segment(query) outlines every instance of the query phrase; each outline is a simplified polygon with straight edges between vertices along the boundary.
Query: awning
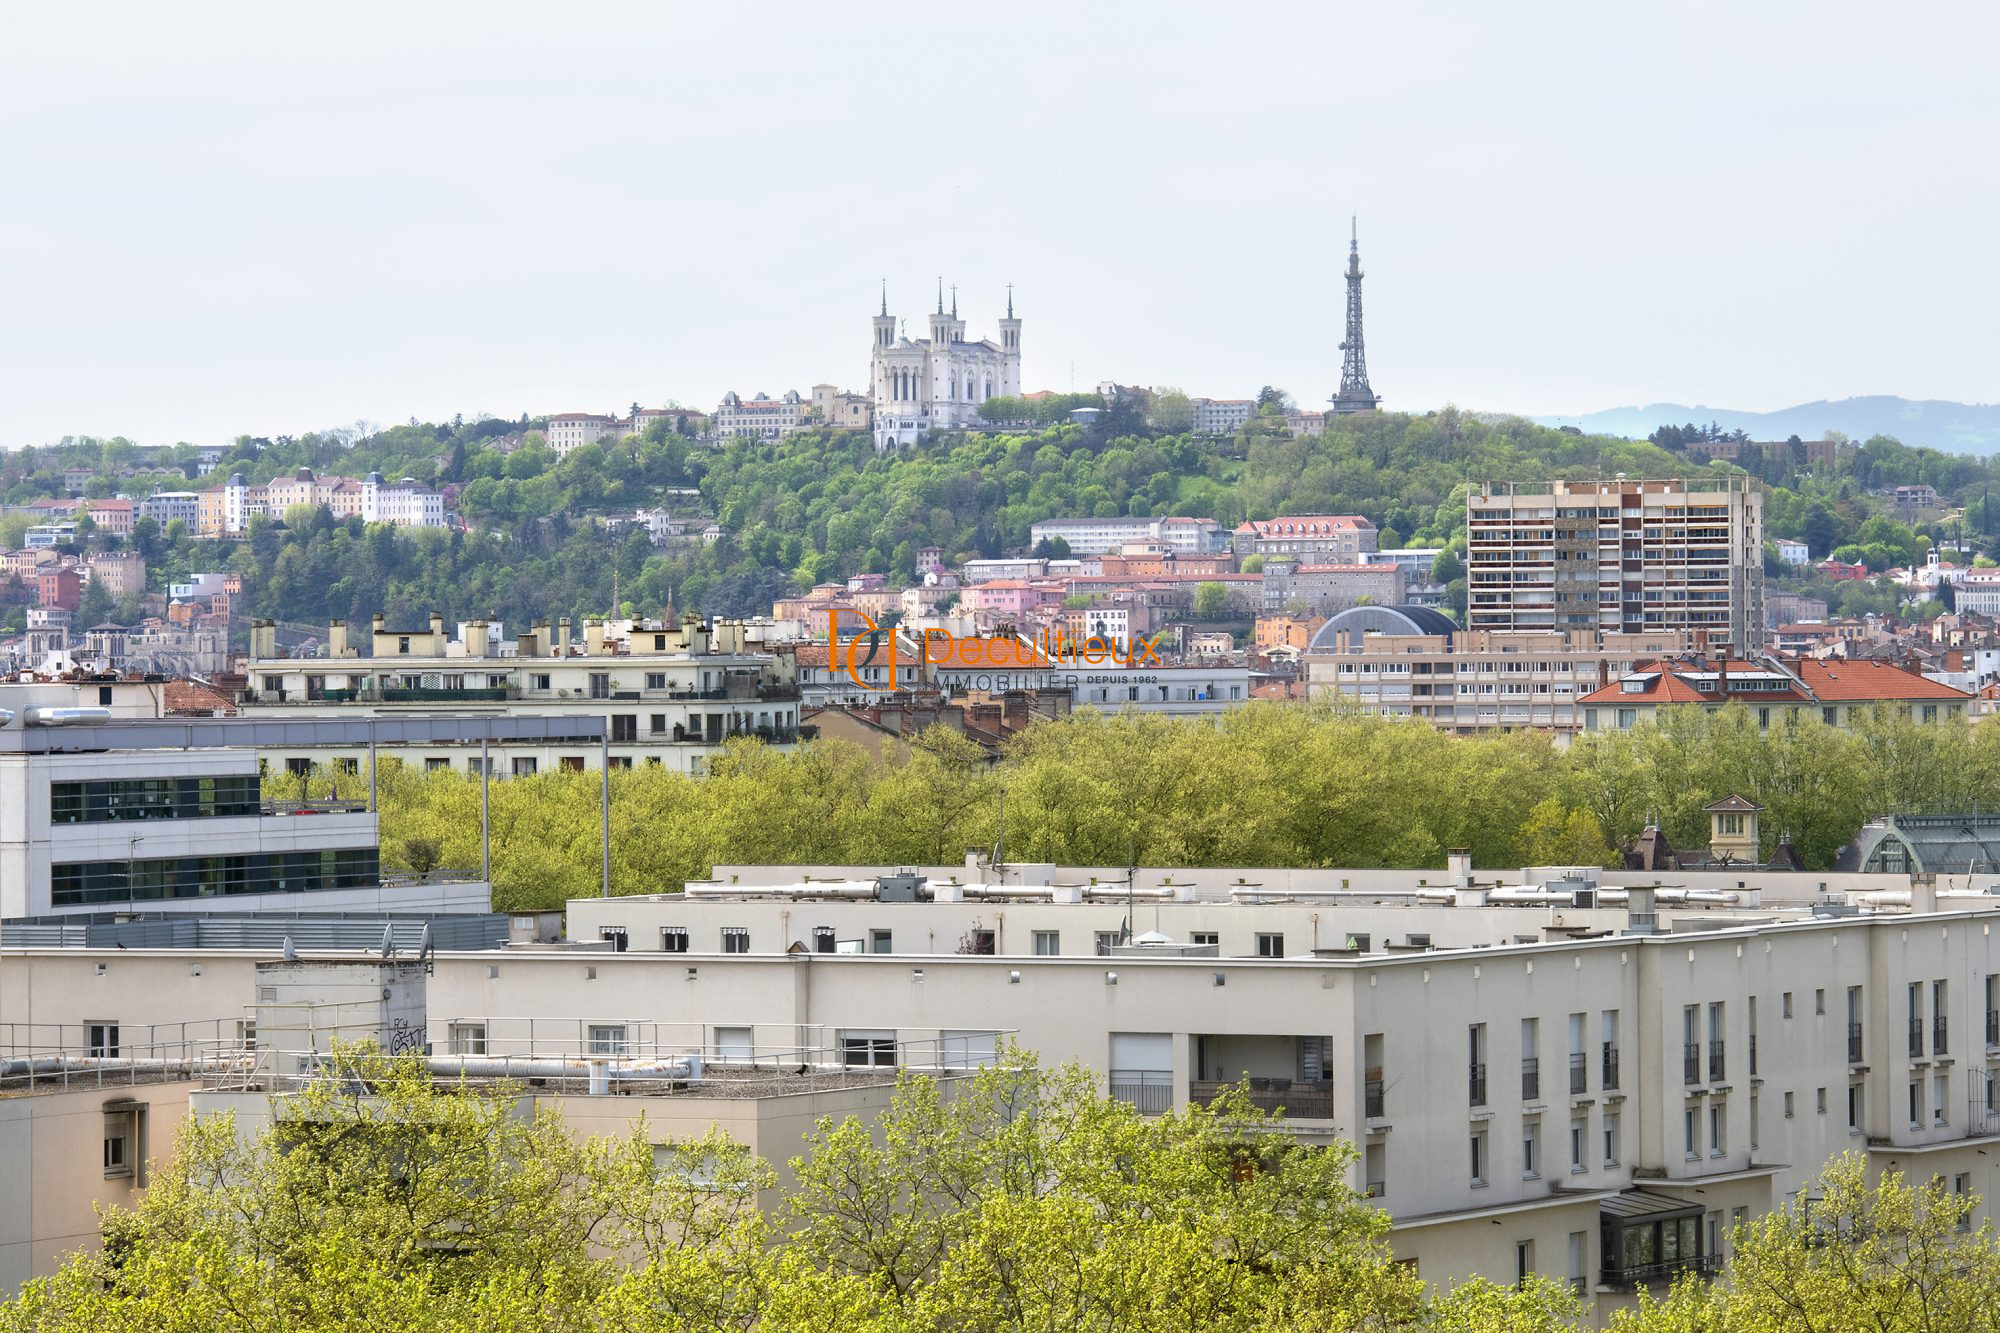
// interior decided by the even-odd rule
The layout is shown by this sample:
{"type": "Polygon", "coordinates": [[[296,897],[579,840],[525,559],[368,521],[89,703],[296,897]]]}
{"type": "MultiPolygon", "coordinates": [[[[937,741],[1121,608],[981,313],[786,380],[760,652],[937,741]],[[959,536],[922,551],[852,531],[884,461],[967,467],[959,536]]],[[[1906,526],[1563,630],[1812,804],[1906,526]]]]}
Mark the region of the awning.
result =
{"type": "Polygon", "coordinates": [[[1705,1210],[1703,1205],[1635,1189],[1607,1197],[1599,1202],[1601,1216],[1624,1222],[1650,1222],[1702,1216],[1705,1210]]]}

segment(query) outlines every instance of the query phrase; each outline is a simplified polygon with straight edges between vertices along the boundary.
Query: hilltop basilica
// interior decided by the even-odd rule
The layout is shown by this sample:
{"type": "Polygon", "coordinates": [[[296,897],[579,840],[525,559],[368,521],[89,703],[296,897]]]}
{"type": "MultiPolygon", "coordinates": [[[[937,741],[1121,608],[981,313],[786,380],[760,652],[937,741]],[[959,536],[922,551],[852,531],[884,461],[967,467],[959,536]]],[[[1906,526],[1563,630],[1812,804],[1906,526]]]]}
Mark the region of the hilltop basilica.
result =
{"type": "Polygon", "coordinates": [[[898,320],[888,312],[885,288],[880,315],[875,317],[871,370],[875,445],[882,452],[914,442],[927,431],[962,427],[978,420],[978,406],[991,397],[1020,395],[1020,320],[1015,318],[1010,287],[1006,317],[999,321],[1000,340],[965,341],[965,322],[958,317],[956,288],[952,288],[949,314],[941,281],[937,308],[930,318],[930,338],[913,340],[897,333],[898,320]]]}

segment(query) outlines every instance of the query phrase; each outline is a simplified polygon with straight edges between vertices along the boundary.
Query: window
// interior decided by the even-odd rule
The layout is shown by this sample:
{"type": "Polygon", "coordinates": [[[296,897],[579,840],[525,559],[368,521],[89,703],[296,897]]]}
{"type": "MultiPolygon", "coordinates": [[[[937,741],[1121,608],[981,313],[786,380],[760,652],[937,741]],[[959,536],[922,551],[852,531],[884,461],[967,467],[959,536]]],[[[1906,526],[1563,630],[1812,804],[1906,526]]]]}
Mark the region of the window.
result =
{"type": "Polygon", "coordinates": [[[1516,1242],[1517,1285],[1525,1287],[1528,1280],[1535,1273],[1535,1246],[1532,1240],[1516,1242]]]}
{"type": "Polygon", "coordinates": [[[1816,1015],[1825,1015],[1825,990],[1821,988],[1814,991],[1814,1011],[1816,1015]]]}
{"type": "Polygon", "coordinates": [[[1055,956],[1060,954],[1060,941],[1059,932],[1039,930],[1033,933],[1033,953],[1038,956],[1055,956]]]}
{"type": "Polygon", "coordinates": [[[871,929],[869,933],[869,952],[879,954],[888,954],[893,952],[892,941],[892,931],[887,929],[871,929]]]}
{"type": "Polygon", "coordinates": [[[1783,1095],[1784,1118],[1790,1119],[1795,1117],[1795,1100],[1793,1091],[1786,1091],[1783,1095]]]}
{"type": "Polygon", "coordinates": [[[1619,1162],[1619,1138],[1620,1116],[1615,1112],[1607,1112],[1604,1117],[1602,1131],[1604,1159],[1605,1166],[1617,1166],[1619,1162]]]}
{"type": "Polygon", "coordinates": [[[1940,1127],[1948,1125],[1948,1097],[1949,1077],[1948,1073],[1938,1073],[1933,1076],[1933,1100],[1932,1104],[1933,1124],[1940,1127]]]}
{"type": "Polygon", "coordinates": [[[819,926],[813,928],[812,934],[813,942],[813,951],[817,953],[834,953],[837,949],[837,935],[836,928],[832,926],[819,926]]]}
{"type": "Polygon", "coordinates": [[[1190,943],[1194,945],[1206,945],[1219,946],[1219,932],[1209,931],[1192,931],[1189,937],[1190,943]]]}
{"type": "Polygon", "coordinates": [[[1473,1133],[1470,1138],[1470,1183],[1476,1186],[1485,1185],[1486,1156],[1487,1136],[1484,1130],[1473,1133]]]}
{"type": "Polygon", "coordinates": [[[432,756],[424,759],[424,768],[427,773],[449,770],[450,765],[449,758],[432,756]]]}
{"type": "Polygon", "coordinates": [[[1570,1127],[1570,1168],[1572,1172],[1584,1172],[1587,1168],[1585,1157],[1587,1149],[1588,1123],[1587,1118],[1573,1118],[1570,1127]]]}
{"type": "Polygon", "coordinates": [[[1469,1105],[1476,1107],[1485,1105],[1487,1101],[1486,1074],[1486,1024],[1473,1024],[1468,1027],[1468,1093],[1469,1105]]]}
{"type": "Polygon", "coordinates": [[[485,1023],[452,1023],[448,1032],[449,1049],[452,1054],[482,1056],[487,1053],[487,1032],[485,1023]]]}
{"type": "Polygon", "coordinates": [[[621,925],[599,927],[599,940],[612,944],[613,952],[623,952],[627,950],[629,941],[626,928],[621,925]]]}
{"type": "Polygon", "coordinates": [[[1284,958],[1284,934],[1260,932],[1256,934],[1257,956],[1267,958],[1284,958]]]}
{"type": "Polygon", "coordinates": [[[1576,1231],[1568,1234],[1568,1286],[1572,1293],[1580,1296],[1585,1292],[1588,1282],[1587,1258],[1588,1254],[1588,1232],[1576,1231]]]}
{"type": "Polygon", "coordinates": [[[1971,1173],[1959,1173],[1953,1176],[1951,1191],[1955,1203],[1963,1210],[1957,1220],[1956,1226],[1959,1231],[1971,1231],[1971,1199],[1971,1173]]]}
{"type": "Polygon", "coordinates": [[[621,1055],[627,1051],[627,1030],[625,1024],[591,1024],[587,1032],[589,1053],[599,1055],[621,1055]]]}
{"type": "Polygon", "coordinates": [[[585,770],[585,760],[581,755],[574,756],[562,756],[559,761],[561,767],[564,771],[581,772],[585,770]]]}
{"type": "Polygon", "coordinates": [[[551,688],[551,679],[548,673],[530,673],[529,678],[529,689],[545,692],[551,688]]]}
{"type": "Polygon", "coordinates": [[[1726,1155],[1726,1104],[1718,1100],[1710,1102],[1708,1119],[1709,1147],[1710,1156],[1718,1158],[1726,1155]]]}
{"type": "Polygon", "coordinates": [[[106,1178],[127,1178],[135,1176],[138,1156],[137,1137],[137,1122],[144,1109],[129,1101],[108,1105],[105,1109],[102,1152],[103,1174],[106,1178]]]}
{"type": "Polygon", "coordinates": [[[847,1067],[894,1067],[896,1063],[896,1040],[893,1031],[849,1031],[841,1033],[840,1044],[842,1064],[847,1067]]]}
{"type": "Polygon", "coordinates": [[[747,954],[750,950],[749,929],[742,927],[722,927],[721,932],[722,952],[726,954],[747,954]]]}
{"type": "Polygon", "coordinates": [[[1693,1107],[1685,1107],[1683,1113],[1684,1157],[1691,1161],[1699,1156],[1700,1130],[1697,1110],[1693,1107]]]}
{"type": "Polygon", "coordinates": [[[515,776],[533,776],[537,770],[537,760],[533,757],[515,757],[512,761],[512,771],[515,776]]]}
{"type": "Polygon", "coordinates": [[[1821,1087],[1816,1090],[1816,1114],[1825,1115],[1827,1111],[1827,1088],[1821,1087]]]}
{"type": "Polygon", "coordinates": [[[1116,931],[1098,931],[1095,936],[1095,951],[1098,956],[1108,956],[1111,952],[1120,942],[1120,933],[1116,931]]]}
{"type": "Polygon", "coordinates": [[[1535,1179],[1538,1174],[1539,1123],[1535,1121],[1524,1122],[1522,1134],[1522,1153],[1523,1175],[1525,1179],[1535,1179]]]}
{"type": "Polygon", "coordinates": [[[610,742],[615,743],[635,743],[637,739],[637,716],[628,714],[611,715],[610,742]]]}
{"type": "Polygon", "coordinates": [[[660,930],[661,951],[672,953],[684,953],[689,951],[689,937],[687,928],[683,926],[664,926],[660,930]]]}
{"type": "Polygon", "coordinates": [[[1788,991],[1781,994],[1781,1017],[1785,1019],[1793,1018],[1792,1005],[1792,993],[1788,991]]]}
{"type": "Polygon", "coordinates": [[[97,1021],[87,1024],[89,1052],[91,1056],[102,1058],[120,1056],[120,1026],[114,1022],[97,1021]]]}
{"type": "Polygon", "coordinates": [[[646,673],[645,680],[645,689],[653,691],[665,690],[667,686],[666,674],[662,672],[646,673]]]}

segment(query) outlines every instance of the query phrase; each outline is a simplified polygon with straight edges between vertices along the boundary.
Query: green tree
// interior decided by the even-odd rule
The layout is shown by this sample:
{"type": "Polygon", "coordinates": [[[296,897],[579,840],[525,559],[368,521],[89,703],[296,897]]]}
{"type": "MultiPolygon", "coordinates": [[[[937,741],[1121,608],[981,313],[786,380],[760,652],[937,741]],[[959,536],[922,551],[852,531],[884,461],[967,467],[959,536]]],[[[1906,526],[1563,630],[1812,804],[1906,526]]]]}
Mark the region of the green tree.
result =
{"type": "Polygon", "coordinates": [[[1227,586],[1219,582],[1203,581],[1196,586],[1193,601],[1193,610],[1195,617],[1203,619],[1217,619],[1226,614],[1229,608],[1229,596],[1227,586]]]}
{"type": "Polygon", "coordinates": [[[1931,1333],[1983,1333],[1993,1327],[1993,1312],[2000,1299],[2000,1240],[1989,1222],[1972,1231],[1968,1222],[1979,1206],[1976,1196],[1952,1194],[1940,1177],[1914,1183],[1892,1167],[1871,1186],[1866,1157],[1852,1151],[1833,1160],[1804,1197],[1736,1229],[1731,1239],[1732,1263],[1718,1282],[1686,1277],[1667,1294],[1643,1293],[1637,1311],[1622,1311],[1612,1325],[1620,1333],[1661,1330],[1671,1333],[1756,1333],[1780,1329],[1827,1333],[1881,1333],[1885,1330],[1931,1333]]]}

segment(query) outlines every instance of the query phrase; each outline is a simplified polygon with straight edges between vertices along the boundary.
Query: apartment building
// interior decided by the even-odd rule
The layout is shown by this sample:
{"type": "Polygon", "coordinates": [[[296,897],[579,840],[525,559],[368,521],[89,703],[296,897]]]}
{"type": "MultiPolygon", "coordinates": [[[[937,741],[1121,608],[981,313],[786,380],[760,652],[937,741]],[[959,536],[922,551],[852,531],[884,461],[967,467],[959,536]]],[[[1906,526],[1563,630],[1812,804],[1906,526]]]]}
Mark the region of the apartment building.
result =
{"type": "Polygon", "coordinates": [[[1747,477],[1715,480],[1556,481],[1549,488],[1487,484],[1468,497],[1467,627],[1503,631],[1592,629],[1611,634],[1688,630],[1727,641],[1739,651],[1756,651],[1763,643],[1762,492],[1747,477]]]}
{"type": "MultiPolygon", "coordinates": [[[[578,1055],[786,1063],[806,1045],[849,1067],[977,1065],[1004,1031],[1051,1061],[1076,1060],[1099,1073],[1108,1092],[1150,1114],[1203,1101],[1238,1079],[1306,1141],[1356,1143],[1353,1184],[1391,1214],[1393,1250],[1433,1283],[1536,1272],[1572,1284],[1601,1322],[1645,1286],[1720,1267],[1730,1226],[1801,1197],[1820,1165],[1842,1150],[1994,1200],[2000,1181],[2000,1110],[1993,1092],[2000,1051],[2000,900],[1991,874],[1942,890],[1927,876],[1680,872],[1672,888],[1552,867],[1500,884],[1459,857],[1443,871],[994,866],[977,858],[943,867],[722,867],[684,894],[572,901],[568,947],[438,952],[422,1031],[433,1052],[486,1057],[508,1033],[566,1031],[578,1055]]],[[[265,976],[243,952],[14,948],[5,955],[34,968],[38,1022],[204,1022],[265,976]]],[[[28,966],[0,967],[0,1004],[19,1004],[28,966]]]]}
{"type": "Polygon", "coordinates": [[[1249,422],[1256,413],[1256,401],[1252,399],[1226,399],[1192,398],[1192,433],[1213,437],[1226,437],[1234,434],[1249,422]]]}
{"type": "Polygon", "coordinates": [[[1128,516],[1103,518],[1077,518],[1044,520],[1031,525],[1031,544],[1059,539],[1065,542],[1073,556],[1098,556],[1122,552],[1128,545],[1162,546],[1179,554],[1212,555],[1228,549],[1227,535],[1217,521],[1203,518],[1128,516]]]}
{"type": "Polygon", "coordinates": [[[1254,554],[1296,556],[1305,564],[1357,564],[1365,554],[1377,551],[1378,534],[1374,524],[1365,517],[1354,515],[1297,515],[1273,519],[1247,521],[1234,529],[1234,548],[1239,558],[1254,554]]]}
{"type": "MultiPolygon", "coordinates": [[[[746,622],[685,619],[676,627],[657,622],[585,620],[579,641],[568,617],[542,622],[507,646],[493,643],[488,621],[467,621],[463,639],[449,640],[440,615],[421,628],[394,628],[377,615],[367,657],[338,620],[329,625],[325,658],[281,657],[270,621],[255,621],[239,707],[245,717],[284,718],[314,715],[379,718],[442,713],[474,718],[541,717],[596,720],[602,728],[602,744],[529,738],[497,742],[482,756],[412,743],[378,747],[379,752],[429,770],[462,766],[471,773],[488,761],[496,774],[530,775],[542,771],[654,764],[697,775],[730,737],[752,737],[786,748],[798,740],[800,695],[789,661],[753,648],[746,622]]],[[[354,766],[359,750],[330,754],[320,746],[276,746],[265,756],[307,779],[330,763],[354,766]]]]}
{"type": "Polygon", "coordinates": [[[733,391],[726,392],[711,418],[712,432],[717,438],[750,437],[776,440],[808,425],[813,403],[795,390],[788,390],[776,400],[761,392],[746,400],[733,391]]]}
{"type": "Polygon", "coordinates": [[[1581,699],[1645,661],[1693,648],[1692,636],[1683,631],[1633,635],[1582,630],[1564,633],[1462,630],[1439,612],[1422,606],[1368,606],[1341,611],[1318,629],[1304,656],[1309,696],[1318,699],[1346,699],[1372,715],[1422,718],[1442,730],[1467,736],[1497,729],[1534,728],[1572,734],[1585,728],[1581,699]]]}
{"type": "Polygon", "coordinates": [[[1750,710],[1761,728],[1791,717],[1814,717],[1830,726],[1847,726],[1867,715],[1886,712],[1928,724],[1963,725],[1975,700],[1973,694],[1887,662],[1868,660],[1764,657],[1751,661],[1700,656],[1644,662],[1580,699],[1585,730],[1621,730],[1657,720],[1661,708],[1687,705],[1716,709],[1738,702],[1750,710]]]}

